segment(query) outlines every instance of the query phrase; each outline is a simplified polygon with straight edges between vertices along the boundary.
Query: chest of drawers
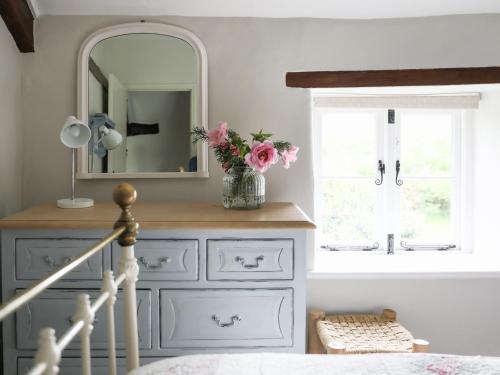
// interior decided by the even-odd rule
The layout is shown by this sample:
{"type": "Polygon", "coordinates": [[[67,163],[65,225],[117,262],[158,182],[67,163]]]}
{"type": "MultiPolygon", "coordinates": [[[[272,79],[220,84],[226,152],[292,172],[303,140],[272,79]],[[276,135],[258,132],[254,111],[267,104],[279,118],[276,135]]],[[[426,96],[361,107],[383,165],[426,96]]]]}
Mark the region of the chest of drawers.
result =
{"type": "MultiPolygon", "coordinates": [[[[270,204],[258,211],[227,211],[216,205],[182,204],[137,205],[133,210],[141,229],[135,249],[140,270],[137,288],[140,356],[143,363],[165,357],[192,353],[274,351],[305,352],[305,278],[306,232],[315,226],[293,204],[270,204]]],[[[98,205],[83,212],[84,219],[70,219],[79,212],[55,209],[51,207],[35,208],[0,221],[2,229],[2,293],[5,300],[63,264],[108,232],[117,213],[109,206],[110,214],[103,215],[104,208],[98,205]]],[[[69,326],[74,309],[74,298],[83,289],[97,292],[104,269],[118,269],[119,246],[113,243],[5,322],[3,336],[4,374],[21,374],[33,357],[39,328],[50,325],[59,333],[69,326]]],[[[105,356],[105,319],[97,314],[92,342],[95,368],[100,371],[105,356]]],[[[78,354],[75,346],[64,352],[61,374],[72,374],[78,354]]],[[[122,340],[119,329],[117,340],[118,352],[124,356],[122,340]]],[[[119,293],[117,312],[117,328],[122,324],[119,293]]]]}

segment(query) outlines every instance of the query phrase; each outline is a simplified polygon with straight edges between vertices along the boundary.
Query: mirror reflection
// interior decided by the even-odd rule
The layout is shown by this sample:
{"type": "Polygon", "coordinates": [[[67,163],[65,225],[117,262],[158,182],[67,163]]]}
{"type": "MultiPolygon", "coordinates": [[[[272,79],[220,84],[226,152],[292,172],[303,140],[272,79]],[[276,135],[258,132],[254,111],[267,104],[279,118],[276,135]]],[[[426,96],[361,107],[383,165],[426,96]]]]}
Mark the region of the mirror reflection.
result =
{"type": "Polygon", "coordinates": [[[171,36],[152,34],[128,34],[109,38],[100,42],[93,48],[89,58],[89,123],[92,133],[88,151],[88,168],[90,173],[182,172],[197,172],[197,147],[192,144],[190,131],[196,124],[196,100],[199,83],[197,79],[198,64],[196,54],[192,46],[184,40],[171,36]]]}

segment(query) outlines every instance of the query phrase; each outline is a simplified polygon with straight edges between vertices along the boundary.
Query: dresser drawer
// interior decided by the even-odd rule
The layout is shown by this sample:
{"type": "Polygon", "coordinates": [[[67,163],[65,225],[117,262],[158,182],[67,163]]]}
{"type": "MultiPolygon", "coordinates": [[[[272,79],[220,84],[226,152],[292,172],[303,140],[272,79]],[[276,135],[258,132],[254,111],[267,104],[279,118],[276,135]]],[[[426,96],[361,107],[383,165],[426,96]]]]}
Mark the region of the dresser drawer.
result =
{"type": "MultiPolygon", "coordinates": [[[[155,240],[139,239],[135,245],[135,254],[140,268],[139,277],[140,280],[198,280],[198,240],[155,240]]],[[[114,243],[113,248],[113,265],[115,270],[119,270],[120,251],[121,247],[114,243]]]]}
{"type": "Polygon", "coordinates": [[[208,240],[207,245],[207,278],[210,280],[256,280],[289,279],[293,279],[293,240],[208,240]]]}
{"type": "Polygon", "coordinates": [[[244,347],[285,347],[292,346],[293,302],[293,289],[254,290],[244,289],[226,289],[222,290],[160,290],[160,303],[161,309],[160,318],[161,348],[244,347]]]}
{"type": "MultiPolygon", "coordinates": [[[[76,290],[48,290],[19,310],[16,315],[17,349],[36,349],[39,331],[44,328],[51,327],[55,329],[57,338],[71,326],[71,318],[75,312],[76,306],[76,296],[84,291],[76,290]]],[[[151,292],[146,290],[137,290],[138,329],[139,333],[139,347],[147,349],[151,347],[151,292]]],[[[106,311],[104,306],[96,314],[96,319],[91,337],[91,349],[107,349],[107,330],[106,311]]],[[[118,349],[124,349],[123,310],[123,292],[118,292],[115,308],[116,343],[118,349]]],[[[79,349],[78,339],[68,345],[69,349],[79,349]]],[[[92,301],[101,293],[95,291],[88,292],[92,301]]]]}
{"type": "MultiPolygon", "coordinates": [[[[15,243],[15,266],[16,278],[19,280],[37,280],[49,274],[61,266],[66,264],[79,255],[87,248],[93,245],[99,239],[17,239],[15,243]]],[[[67,275],[65,279],[84,280],[91,280],[102,279],[103,265],[103,253],[100,251],[67,275]]],[[[109,248],[108,245],[105,250],[109,248]]]]}

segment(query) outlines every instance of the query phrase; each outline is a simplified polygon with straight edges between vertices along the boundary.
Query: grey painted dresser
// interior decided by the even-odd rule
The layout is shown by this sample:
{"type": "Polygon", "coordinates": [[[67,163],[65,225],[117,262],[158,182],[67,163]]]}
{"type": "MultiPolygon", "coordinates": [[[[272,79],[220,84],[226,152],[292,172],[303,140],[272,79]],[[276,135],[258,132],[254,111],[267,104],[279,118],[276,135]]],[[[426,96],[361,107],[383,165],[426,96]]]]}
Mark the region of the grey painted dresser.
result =
{"type": "MultiPolygon", "coordinates": [[[[152,203],[138,203],[131,209],[140,226],[140,234],[135,248],[140,269],[137,298],[141,363],[147,363],[160,358],[185,354],[217,352],[245,352],[258,351],[305,352],[305,279],[306,233],[315,225],[292,203],[270,203],[260,210],[252,211],[224,210],[220,204],[152,203]]],[[[92,208],[76,210],[59,209],[52,205],[38,206],[0,220],[1,235],[2,301],[7,299],[63,264],[110,231],[119,211],[113,204],[101,203],[92,208]]],[[[3,326],[4,374],[22,374],[31,365],[39,329],[51,325],[59,335],[69,325],[75,306],[74,298],[83,289],[88,289],[92,298],[100,288],[103,271],[117,268],[119,246],[112,244],[6,321],[3,326]]],[[[93,365],[96,374],[106,374],[106,318],[98,312],[92,337],[93,365]]],[[[79,366],[77,344],[64,353],[60,374],[75,374],[79,366]]],[[[120,355],[124,357],[122,333],[119,329],[117,340],[120,355]]],[[[119,293],[116,312],[118,324],[122,324],[119,293]]]]}

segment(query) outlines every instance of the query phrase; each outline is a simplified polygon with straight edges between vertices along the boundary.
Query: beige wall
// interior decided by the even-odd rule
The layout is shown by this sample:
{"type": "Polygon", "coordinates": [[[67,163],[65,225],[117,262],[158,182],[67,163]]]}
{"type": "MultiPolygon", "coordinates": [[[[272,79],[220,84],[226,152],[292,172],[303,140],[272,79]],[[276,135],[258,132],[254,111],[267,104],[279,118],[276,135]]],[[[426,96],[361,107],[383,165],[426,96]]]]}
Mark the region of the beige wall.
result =
{"type": "Polygon", "coordinates": [[[480,249],[485,249],[500,254],[500,245],[498,241],[498,220],[491,220],[497,217],[500,210],[500,199],[498,193],[498,187],[500,183],[500,168],[495,167],[500,165],[500,91],[482,93],[479,109],[475,115],[473,146],[474,184],[473,188],[474,198],[474,247],[480,249]]]}
{"type": "Polygon", "coordinates": [[[21,150],[22,122],[21,113],[21,55],[3,21],[0,18],[0,218],[21,208],[22,155],[21,150]]]}
{"type": "MultiPolygon", "coordinates": [[[[466,16],[394,20],[350,21],[308,19],[234,19],[164,17],[157,20],[188,28],[199,36],[207,47],[209,66],[209,127],[213,128],[219,120],[227,120],[231,126],[245,135],[262,128],[301,147],[299,160],[289,171],[276,167],[267,173],[267,198],[272,201],[295,201],[309,214],[313,214],[313,191],[309,96],[307,90],[285,88],[286,71],[307,70],[422,68],[468,66],[491,66],[500,64],[500,15],[486,16],[466,16]]],[[[500,354],[500,325],[495,317],[500,308],[499,279],[415,280],[388,279],[384,280],[311,280],[308,285],[308,305],[343,311],[372,309],[387,306],[401,311],[401,320],[418,335],[431,339],[434,351],[470,354],[500,354]]],[[[41,17],[38,23],[36,53],[25,57],[24,102],[25,114],[23,206],[27,207],[45,201],[52,201],[68,195],[70,184],[70,152],[59,141],[59,129],[66,116],[76,112],[76,63],[78,48],[87,35],[99,28],[124,22],[139,21],[139,17],[60,17],[41,17]]],[[[133,180],[141,200],[191,200],[220,201],[222,170],[210,156],[210,178],[197,180],[133,180]]],[[[93,180],[78,182],[79,195],[108,200],[116,181],[93,180]]]]}
{"type": "MultiPolygon", "coordinates": [[[[313,210],[312,165],[308,91],[285,88],[285,72],[297,70],[406,68],[495,65],[500,62],[500,50],[492,39],[500,33],[500,16],[462,16],[418,19],[366,21],[349,21],[306,19],[243,19],[163,17],[157,20],[185,27],[197,34],[206,45],[209,61],[209,127],[214,127],[218,120],[227,120],[231,126],[244,134],[263,128],[301,147],[300,159],[289,171],[277,167],[266,174],[268,200],[294,200],[311,215],[313,210]]],[[[139,19],[128,17],[95,17],[48,16],[40,18],[37,27],[37,53],[26,58],[26,79],[24,100],[27,109],[25,123],[30,130],[26,137],[23,199],[25,206],[66,196],[69,190],[69,152],[59,141],[58,133],[65,116],[76,113],[76,62],[78,49],[85,37],[98,28],[139,19]]],[[[156,200],[161,199],[214,201],[220,199],[222,170],[210,156],[210,178],[198,180],[134,180],[142,200],[156,200]]],[[[79,181],[78,186],[80,195],[107,200],[115,181],[79,181]]]]}
{"type": "Polygon", "coordinates": [[[472,355],[487,355],[500,356],[500,324],[497,320],[500,306],[500,295],[498,291],[499,279],[399,279],[390,279],[308,280],[307,299],[309,308],[320,308],[332,311],[349,312],[379,312],[384,308],[390,307],[398,312],[398,320],[418,338],[430,340],[432,353],[452,353],[472,355]]]}

